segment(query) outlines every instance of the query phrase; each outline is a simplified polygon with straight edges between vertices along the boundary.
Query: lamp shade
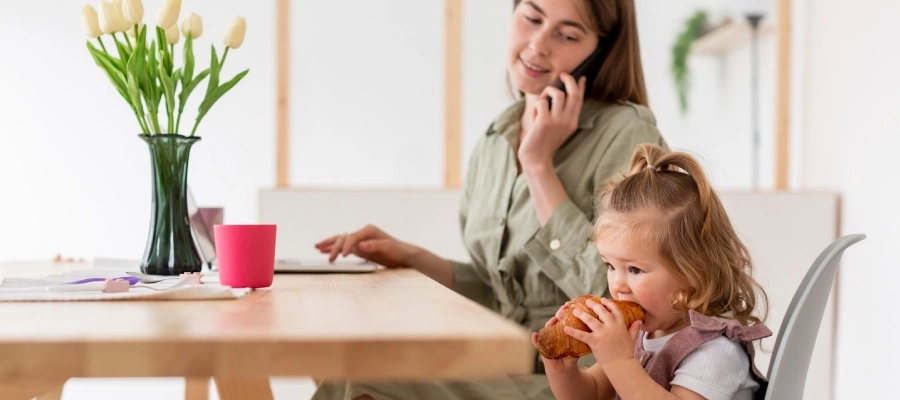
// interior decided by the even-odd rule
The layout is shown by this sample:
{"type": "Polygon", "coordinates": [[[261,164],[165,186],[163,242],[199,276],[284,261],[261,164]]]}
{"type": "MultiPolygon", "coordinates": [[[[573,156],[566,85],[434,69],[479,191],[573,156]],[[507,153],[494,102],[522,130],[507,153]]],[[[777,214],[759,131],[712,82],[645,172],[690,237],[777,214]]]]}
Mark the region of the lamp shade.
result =
{"type": "Polygon", "coordinates": [[[732,12],[736,16],[743,17],[749,15],[770,15],[773,13],[774,5],[774,0],[730,0],[732,12]]]}

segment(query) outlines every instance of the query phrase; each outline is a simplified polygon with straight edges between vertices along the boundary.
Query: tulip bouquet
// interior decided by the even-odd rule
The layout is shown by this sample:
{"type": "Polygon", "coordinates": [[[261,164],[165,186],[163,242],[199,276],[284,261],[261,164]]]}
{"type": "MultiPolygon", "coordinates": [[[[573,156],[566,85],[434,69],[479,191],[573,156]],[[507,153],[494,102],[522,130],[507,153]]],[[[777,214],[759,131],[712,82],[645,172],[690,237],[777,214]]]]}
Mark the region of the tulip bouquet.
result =
{"type": "Polygon", "coordinates": [[[207,80],[205,95],[200,103],[190,136],[194,136],[200,122],[218,100],[241,80],[250,70],[245,70],[224,83],[220,79],[220,74],[230,49],[238,49],[243,41],[247,24],[243,17],[237,17],[228,28],[223,39],[225,47],[220,58],[213,44],[209,68],[195,73],[193,42],[203,34],[202,18],[193,12],[182,20],[179,33],[178,21],[182,0],[165,0],[156,15],[156,26],[150,33],[142,21],[144,13],[142,0],[101,0],[98,10],[88,4],[82,8],[83,25],[88,37],[87,47],[96,64],[104,70],[118,92],[129,104],[144,134],[149,135],[180,132],[181,117],[189,97],[202,81],[207,80]],[[182,65],[176,68],[176,45],[183,34],[182,65]],[[164,99],[166,120],[160,121],[160,106],[164,99]]]}

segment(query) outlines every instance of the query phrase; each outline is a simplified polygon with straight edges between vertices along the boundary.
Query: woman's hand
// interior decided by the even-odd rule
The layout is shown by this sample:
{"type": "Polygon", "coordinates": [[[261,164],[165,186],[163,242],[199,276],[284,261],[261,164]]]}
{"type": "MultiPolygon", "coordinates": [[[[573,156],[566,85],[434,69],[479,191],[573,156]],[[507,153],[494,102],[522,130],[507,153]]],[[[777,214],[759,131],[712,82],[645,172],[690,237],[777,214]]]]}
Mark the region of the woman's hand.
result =
{"type": "MultiPolygon", "coordinates": [[[[548,359],[542,356],[541,356],[545,369],[546,373],[557,375],[566,374],[574,371],[578,372],[578,359],[576,358],[548,359]]],[[[544,328],[554,325],[559,321],[558,317],[564,308],[568,307],[568,301],[560,310],[557,315],[548,320],[544,328]]],[[[532,341],[535,348],[538,348],[538,332],[532,332],[532,341]]]]}
{"type": "Polygon", "coordinates": [[[333,262],[338,256],[345,256],[352,254],[389,268],[406,267],[414,247],[394,238],[372,225],[368,225],[355,232],[332,236],[314,245],[322,254],[329,254],[329,262],[333,262]]]}
{"type": "Polygon", "coordinates": [[[581,331],[567,326],[564,331],[574,338],[586,343],[590,346],[598,364],[603,365],[611,362],[629,359],[633,358],[635,342],[638,337],[642,322],[637,320],[631,327],[626,327],[624,316],[616,304],[608,299],[603,298],[599,304],[589,299],[586,303],[599,317],[595,318],[590,314],[580,310],[574,310],[574,315],[589,326],[592,332],[581,331]]]}
{"type": "Polygon", "coordinates": [[[566,93],[552,86],[547,86],[531,112],[535,113],[535,119],[530,131],[526,132],[519,147],[517,155],[523,169],[552,166],[552,158],[561,145],[577,130],[579,117],[583,103],[586,82],[586,78],[582,77],[577,81],[570,75],[563,72],[560,77],[566,88],[566,93]],[[547,98],[552,99],[552,109],[549,108],[547,98]]]}

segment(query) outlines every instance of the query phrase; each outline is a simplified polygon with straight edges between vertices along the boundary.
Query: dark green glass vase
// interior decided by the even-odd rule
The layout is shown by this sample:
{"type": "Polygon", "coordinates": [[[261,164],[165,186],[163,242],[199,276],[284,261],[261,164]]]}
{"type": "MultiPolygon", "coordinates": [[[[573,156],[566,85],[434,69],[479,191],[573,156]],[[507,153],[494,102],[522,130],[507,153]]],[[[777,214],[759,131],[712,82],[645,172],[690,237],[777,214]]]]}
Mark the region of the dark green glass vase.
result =
{"type": "Polygon", "coordinates": [[[160,134],[150,135],[140,134],[140,138],[148,144],[151,156],[152,198],[150,227],[146,246],[141,265],[141,271],[147,274],[162,275],[177,275],[187,272],[201,272],[202,261],[194,244],[187,205],[187,181],[190,149],[195,142],[199,141],[200,137],[188,137],[176,134],[160,134]]]}

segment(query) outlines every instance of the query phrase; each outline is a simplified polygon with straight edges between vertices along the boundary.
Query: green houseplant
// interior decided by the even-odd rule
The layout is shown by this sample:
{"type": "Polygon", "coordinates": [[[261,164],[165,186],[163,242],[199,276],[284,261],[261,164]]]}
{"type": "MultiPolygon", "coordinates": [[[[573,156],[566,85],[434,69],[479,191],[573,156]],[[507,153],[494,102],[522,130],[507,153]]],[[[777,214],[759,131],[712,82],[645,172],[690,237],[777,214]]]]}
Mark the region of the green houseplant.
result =
{"type": "Polygon", "coordinates": [[[688,101],[687,94],[690,84],[690,76],[687,61],[692,43],[705,33],[708,21],[707,13],[702,10],[697,10],[691,17],[686,20],[683,30],[679,34],[672,48],[672,58],[671,71],[678,96],[680,110],[683,114],[687,112],[688,108],[688,101]]]}
{"type": "Polygon", "coordinates": [[[143,23],[144,10],[141,0],[101,0],[97,10],[89,4],[82,7],[82,22],[88,38],[87,48],[94,61],[106,74],[115,89],[126,102],[137,121],[140,131],[139,137],[148,144],[151,156],[152,210],[148,239],[141,265],[142,272],[153,274],[176,274],[201,271],[202,261],[194,246],[187,208],[187,172],[191,146],[201,138],[196,133],[198,126],[214,104],[250,71],[246,70],[223,82],[220,75],[229,51],[241,47],[246,30],[246,20],[238,16],[231,24],[223,37],[224,47],[220,57],[215,46],[211,46],[209,67],[199,71],[194,58],[193,43],[202,33],[202,19],[193,13],[183,18],[180,29],[177,23],[181,9],[181,0],[165,0],[156,14],[155,26],[151,29],[143,23]],[[181,135],[181,119],[190,97],[203,82],[207,82],[190,133],[181,135]],[[184,39],[180,53],[176,49],[183,34],[184,39]]]}

